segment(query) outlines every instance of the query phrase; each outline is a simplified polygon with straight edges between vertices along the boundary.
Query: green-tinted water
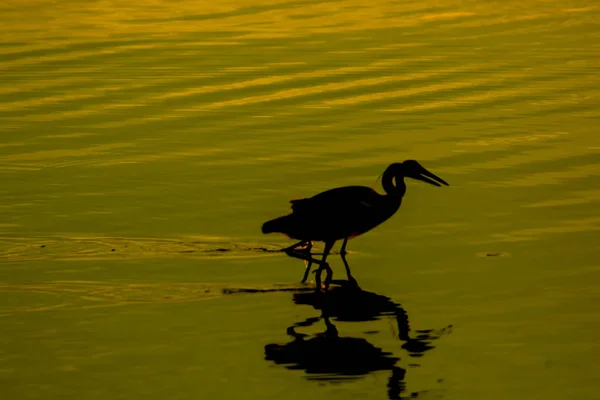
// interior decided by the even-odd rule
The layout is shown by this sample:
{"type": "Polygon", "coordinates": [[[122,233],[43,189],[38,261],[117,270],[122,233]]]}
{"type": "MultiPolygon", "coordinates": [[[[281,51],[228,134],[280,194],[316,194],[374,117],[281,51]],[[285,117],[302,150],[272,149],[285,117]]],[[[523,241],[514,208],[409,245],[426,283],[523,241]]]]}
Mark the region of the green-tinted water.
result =
{"type": "MultiPolygon", "coordinates": [[[[5,399],[203,399],[207,398],[302,399],[387,398],[389,378],[407,370],[396,382],[404,397],[463,399],[598,399],[600,257],[599,245],[600,105],[600,7],[593,1],[305,1],[129,2],[7,1],[0,5],[0,178],[0,388],[5,399]],[[261,235],[261,222],[288,212],[288,200],[342,185],[374,185],[387,164],[413,158],[452,184],[442,189],[411,180],[400,212],[379,228],[349,243],[349,261],[362,288],[381,296],[383,306],[407,313],[413,339],[420,329],[434,329],[431,349],[413,358],[392,314],[365,323],[332,318],[341,338],[315,355],[319,367],[338,345],[348,357],[337,364],[351,365],[353,351],[382,349],[381,362],[355,379],[335,384],[329,379],[311,380],[303,367],[294,371],[265,358],[265,345],[297,342],[285,329],[321,314],[310,305],[294,304],[292,292],[269,290],[297,286],[303,271],[302,262],[271,251],[292,243],[282,237],[261,235]]],[[[297,364],[326,329],[323,319],[294,329],[308,335],[287,361],[297,364]]],[[[335,277],[344,278],[343,264],[333,255],[335,277]]]]}

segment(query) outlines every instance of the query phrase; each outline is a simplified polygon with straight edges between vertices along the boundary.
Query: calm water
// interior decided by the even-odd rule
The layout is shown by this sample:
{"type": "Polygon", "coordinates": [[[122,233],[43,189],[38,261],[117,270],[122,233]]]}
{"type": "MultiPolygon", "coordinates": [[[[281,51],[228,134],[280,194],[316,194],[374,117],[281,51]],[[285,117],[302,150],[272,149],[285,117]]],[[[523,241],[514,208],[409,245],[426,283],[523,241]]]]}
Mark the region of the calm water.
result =
{"type": "MultiPolygon", "coordinates": [[[[8,1],[0,5],[0,195],[0,388],[6,399],[206,399],[210,398],[327,399],[410,397],[429,399],[599,399],[600,301],[600,186],[600,8],[595,1],[352,1],[231,0],[182,4],[160,0],[129,2],[8,1]],[[413,158],[452,184],[442,189],[411,180],[400,212],[381,227],[349,243],[349,262],[369,301],[360,302],[340,296],[340,309],[328,328],[309,293],[282,290],[299,286],[303,263],[272,251],[291,243],[281,236],[260,234],[261,222],[288,212],[288,199],[309,196],[331,187],[358,184],[380,188],[377,178],[389,163],[413,158]],[[348,321],[360,311],[362,321],[348,321]]],[[[337,279],[346,276],[336,255],[331,260],[337,279]]]]}

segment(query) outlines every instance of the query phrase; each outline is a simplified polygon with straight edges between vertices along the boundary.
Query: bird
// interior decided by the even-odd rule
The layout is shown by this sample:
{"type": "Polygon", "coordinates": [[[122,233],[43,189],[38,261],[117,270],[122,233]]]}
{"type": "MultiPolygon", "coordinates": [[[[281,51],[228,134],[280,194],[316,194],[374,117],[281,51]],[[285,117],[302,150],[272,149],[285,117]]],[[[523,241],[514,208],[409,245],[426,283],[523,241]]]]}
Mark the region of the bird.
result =
{"type": "Polygon", "coordinates": [[[302,283],[307,279],[312,263],[318,264],[315,281],[317,291],[321,290],[320,276],[323,270],[327,271],[325,286],[326,291],[331,281],[333,272],[326,260],[336,241],[343,240],[340,253],[346,269],[348,280],[356,284],[356,280],[352,276],[345,255],[348,240],[359,236],[373,229],[393,216],[399,209],[406,191],[405,177],[422,181],[438,187],[449,184],[423,167],[415,160],[407,160],[402,162],[390,164],[383,172],[381,182],[385,194],[380,194],[372,188],[363,186],[347,186],[331,189],[317,194],[312,197],[290,200],[292,213],[265,222],[262,226],[262,234],[281,233],[300,242],[281,250],[290,256],[305,260],[307,265],[302,283]],[[314,241],[326,244],[320,260],[313,258],[310,252],[314,241]]]}

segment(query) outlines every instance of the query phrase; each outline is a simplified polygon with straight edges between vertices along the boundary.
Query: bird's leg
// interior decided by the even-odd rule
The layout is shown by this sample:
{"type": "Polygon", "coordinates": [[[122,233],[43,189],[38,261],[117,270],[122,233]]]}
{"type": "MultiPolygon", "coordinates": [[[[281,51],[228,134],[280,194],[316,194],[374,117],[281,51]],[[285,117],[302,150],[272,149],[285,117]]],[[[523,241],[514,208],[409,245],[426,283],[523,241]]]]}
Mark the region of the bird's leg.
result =
{"type": "Polygon", "coordinates": [[[332,269],[326,261],[327,256],[335,243],[335,241],[325,243],[325,248],[323,253],[323,257],[319,264],[319,267],[316,272],[315,282],[316,284],[316,290],[319,291],[321,290],[321,274],[323,269],[327,269],[327,273],[325,281],[325,289],[327,290],[332,279],[332,269]]]}
{"type": "Polygon", "coordinates": [[[346,270],[348,280],[351,284],[357,288],[359,287],[357,282],[353,276],[351,274],[350,268],[345,256],[345,252],[340,254],[346,270]]]}
{"type": "Polygon", "coordinates": [[[308,263],[302,283],[306,282],[312,263],[318,264],[319,268],[315,271],[316,275],[315,281],[317,290],[321,291],[321,273],[323,269],[327,269],[327,273],[325,281],[325,286],[327,289],[332,279],[332,269],[326,261],[327,256],[330,252],[335,242],[330,242],[325,244],[325,249],[323,253],[323,258],[320,260],[313,258],[310,250],[312,247],[312,242],[308,241],[302,241],[284,250],[289,256],[303,260],[308,263]],[[297,246],[306,244],[307,248],[300,251],[296,250],[297,246]]]}
{"type": "Polygon", "coordinates": [[[299,242],[298,242],[291,246],[285,248],[280,251],[287,253],[288,254],[291,252],[295,251],[297,247],[299,247],[308,243],[312,248],[312,245],[310,241],[307,241],[303,240],[299,242]]]}
{"type": "MultiPolygon", "coordinates": [[[[311,270],[312,262],[311,260],[304,260],[305,264],[305,271],[302,281],[301,279],[301,283],[305,283],[311,270]]],[[[312,248],[312,243],[313,242],[309,241],[305,250],[310,257],[310,251],[312,248]]]]}
{"type": "Polygon", "coordinates": [[[303,240],[293,245],[283,249],[281,251],[285,252],[289,256],[299,258],[300,250],[297,249],[300,247],[305,247],[300,251],[308,253],[309,258],[307,259],[303,258],[305,266],[305,273],[301,283],[305,283],[311,268],[313,262],[310,258],[310,251],[312,248],[312,242],[303,240]]]}
{"type": "Polygon", "coordinates": [[[345,238],[340,250],[340,256],[343,257],[347,254],[345,248],[346,250],[347,241],[348,243],[348,239],[347,237],[345,238]]]}
{"type": "MultiPolygon", "coordinates": [[[[312,257],[312,253],[304,251],[291,250],[285,253],[289,256],[300,259],[306,262],[310,265],[307,266],[308,269],[313,263],[320,265],[322,265],[323,261],[312,257]]],[[[328,268],[325,266],[323,266],[324,269],[328,268]]],[[[312,246],[312,244],[309,245],[312,246]]],[[[308,273],[305,274],[308,275],[308,273]]]]}
{"type": "Polygon", "coordinates": [[[349,238],[345,238],[340,250],[340,255],[345,267],[347,275],[348,281],[355,286],[358,287],[358,284],[354,277],[352,277],[349,265],[345,257],[347,253],[346,250],[346,246],[349,238]]]}

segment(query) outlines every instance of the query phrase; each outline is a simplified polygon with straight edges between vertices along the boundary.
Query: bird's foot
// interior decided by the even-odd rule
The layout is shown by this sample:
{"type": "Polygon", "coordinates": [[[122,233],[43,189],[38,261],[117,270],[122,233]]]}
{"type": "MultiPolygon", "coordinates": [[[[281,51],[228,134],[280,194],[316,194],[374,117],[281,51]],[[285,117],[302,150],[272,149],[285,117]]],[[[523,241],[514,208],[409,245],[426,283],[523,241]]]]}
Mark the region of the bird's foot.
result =
{"type": "Polygon", "coordinates": [[[315,279],[316,287],[316,291],[320,291],[324,290],[326,292],[328,289],[332,279],[332,270],[328,262],[322,262],[319,268],[315,272],[316,274],[315,279]],[[321,284],[321,274],[323,270],[326,270],[326,277],[324,283],[325,284],[321,284]]]}
{"type": "Polygon", "coordinates": [[[304,251],[309,252],[312,247],[312,245],[308,244],[303,244],[305,245],[301,245],[295,248],[295,250],[302,252],[304,251]]]}
{"type": "Polygon", "coordinates": [[[332,281],[332,279],[331,275],[328,275],[325,280],[324,285],[324,290],[327,291],[328,291],[330,285],[332,281]]]}
{"type": "Polygon", "coordinates": [[[308,261],[304,260],[305,266],[305,272],[301,282],[303,284],[305,283],[309,275],[312,265],[312,261],[308,261]]]}
{"type": "Polygon", "coordinates": [[[310,254],[310,250],[312,249],[312,243],[310,242],[300,242],[291,246],[284,248],[279,251],[283,252],[287,253],[286,254],[291,256],[295,253],[301,253],[305,252],[310,254]]]}

